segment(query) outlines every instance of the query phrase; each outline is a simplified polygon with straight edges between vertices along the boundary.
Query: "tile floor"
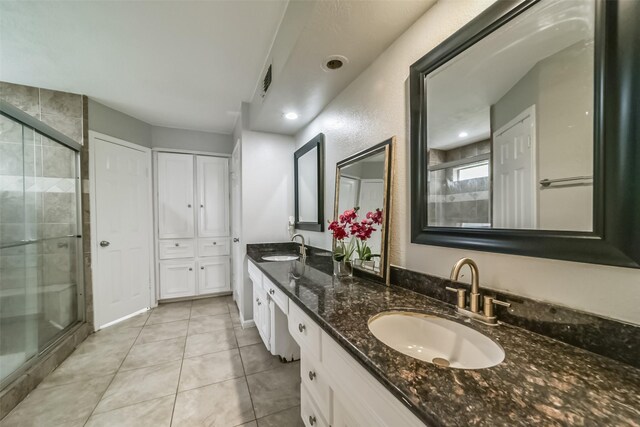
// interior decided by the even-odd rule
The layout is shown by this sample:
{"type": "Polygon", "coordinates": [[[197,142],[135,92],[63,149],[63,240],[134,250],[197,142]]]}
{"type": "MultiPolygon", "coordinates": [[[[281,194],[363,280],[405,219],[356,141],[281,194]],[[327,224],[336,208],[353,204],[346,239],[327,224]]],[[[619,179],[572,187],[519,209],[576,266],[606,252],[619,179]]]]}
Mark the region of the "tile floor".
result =
{"type": "Polygon", "coordinates": [[[92,335],[84,342],[23,401],[0,422],[0,427],[19,426],[88,426],[92,427],[149,426],[297,427],[303,425],[300,416],[300,362],[284,364],[267,352],[255,328],[241,329],[236,305],[228,296],[193,301],[164,304],[146,313],[127,320],[92,335]]]}

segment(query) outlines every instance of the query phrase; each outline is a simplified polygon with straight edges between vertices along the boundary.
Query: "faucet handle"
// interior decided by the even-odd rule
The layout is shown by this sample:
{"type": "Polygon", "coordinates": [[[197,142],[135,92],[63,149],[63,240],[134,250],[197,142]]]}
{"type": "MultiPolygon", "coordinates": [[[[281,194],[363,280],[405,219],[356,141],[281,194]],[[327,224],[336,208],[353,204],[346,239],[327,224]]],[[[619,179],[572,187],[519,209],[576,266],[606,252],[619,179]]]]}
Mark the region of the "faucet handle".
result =
{"type": "Polygon", "coordinates": [[[511,307],[511,304],[506,302],[501,301],[489,296],[484,296],[483,301],[484,299],[483,309],[485,317],[495,317],[494,309],[494,305],[499,305],[507,307],[511,307]]]}
{"type": "Polygon", "coordinates": [[[456,289],[458,288],[446,287],[445,289],[452,292],[456,292],[457,294],[457,307],[463,309],[465,309],[466,305],[466,290],[462,288],[456,289]]]}

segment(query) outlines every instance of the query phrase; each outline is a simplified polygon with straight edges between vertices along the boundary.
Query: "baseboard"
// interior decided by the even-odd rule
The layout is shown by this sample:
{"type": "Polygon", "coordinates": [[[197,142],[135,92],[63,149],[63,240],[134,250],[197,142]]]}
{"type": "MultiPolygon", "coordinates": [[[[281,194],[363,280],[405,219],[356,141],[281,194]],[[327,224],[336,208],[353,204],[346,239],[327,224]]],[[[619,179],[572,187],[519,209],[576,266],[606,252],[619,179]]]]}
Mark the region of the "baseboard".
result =
{"type": "Polygon", "coordinates": [[[240,312],[240,322],[243,329],[245,329],[251,327],[255,327],[255,322],[253,319],[245,320],[243,317],[242,312],[240,312]]]}

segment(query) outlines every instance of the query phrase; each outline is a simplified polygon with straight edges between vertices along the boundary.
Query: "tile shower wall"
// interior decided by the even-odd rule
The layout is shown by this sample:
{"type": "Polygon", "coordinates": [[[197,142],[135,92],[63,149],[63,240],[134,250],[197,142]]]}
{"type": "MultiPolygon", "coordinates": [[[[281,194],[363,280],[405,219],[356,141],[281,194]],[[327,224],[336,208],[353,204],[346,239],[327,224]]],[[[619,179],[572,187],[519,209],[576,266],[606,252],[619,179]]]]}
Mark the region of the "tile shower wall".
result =
{"type": "MultiPolygon", "coordinates": [[[[490,177],[477,178],[459,181],[454,179],[454,167],[448,167],[441,169],[430,171],[429,176],[429,224],[433,226],[458,226],[464,223],[487,224],[491,222],[491,216],[490,177]]],[[[448,150],[430,149],[428,155],[429,167],[460,160],[470,159],[483,154],[491,154],[491,142],[487,140],[448,150]]]]}

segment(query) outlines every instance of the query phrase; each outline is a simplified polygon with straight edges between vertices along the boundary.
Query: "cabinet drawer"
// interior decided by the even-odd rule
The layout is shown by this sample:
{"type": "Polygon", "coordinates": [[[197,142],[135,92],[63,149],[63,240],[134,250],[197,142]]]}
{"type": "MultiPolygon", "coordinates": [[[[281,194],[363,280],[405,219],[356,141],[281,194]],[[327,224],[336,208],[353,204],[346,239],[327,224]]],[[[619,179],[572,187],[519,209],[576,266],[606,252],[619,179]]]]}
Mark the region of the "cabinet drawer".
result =
{"type": "Polygon", "coordinates": [[[332,403],[330,386],[327,377],[322,370],[319,362],[315,362],[314,358],[310,357],[303,351],[300,358],[301,364],[301,381],[311,395],[326,420],[331,420],[331,409],[332,403]]]}
{"type": "Polygon", "coordinates": [[[174,239],[170,240],[161,240],[159,243],[159,258],[162,259],[189,258],[195,257],[195,253],[194,240],[190,239],[174,239]]]}
{"type": "Polygon", "coordinates": [[[329,427],[326,417],[318,407],[312,396],[303,383],[301,386],[301,417],[306,427],[329,427]]]}
{"type": "Polygon", "coordinates": [[[265,276],[263,276],[263,287],[268,294],[271,298],[278,306],[282,310],[284,314],[288,314],[289,308],[289,300],[287,296],[275,285],[265,276]]]}
{"type": "Polygon", "coordinates": [[[201,257],[222,256],[226,256],[230,254],[230,238],[209,238],[205,239],[198,239],[198,256],[201,257]]]}
{"type": "Polygon", "coordinates": [[[294,303],[290,301],[289,308],[288,326],[291,334],[294,339],[305,353],[314,357],[317,361],[321,360],[321,328],[313,321],[294,303]]]}

